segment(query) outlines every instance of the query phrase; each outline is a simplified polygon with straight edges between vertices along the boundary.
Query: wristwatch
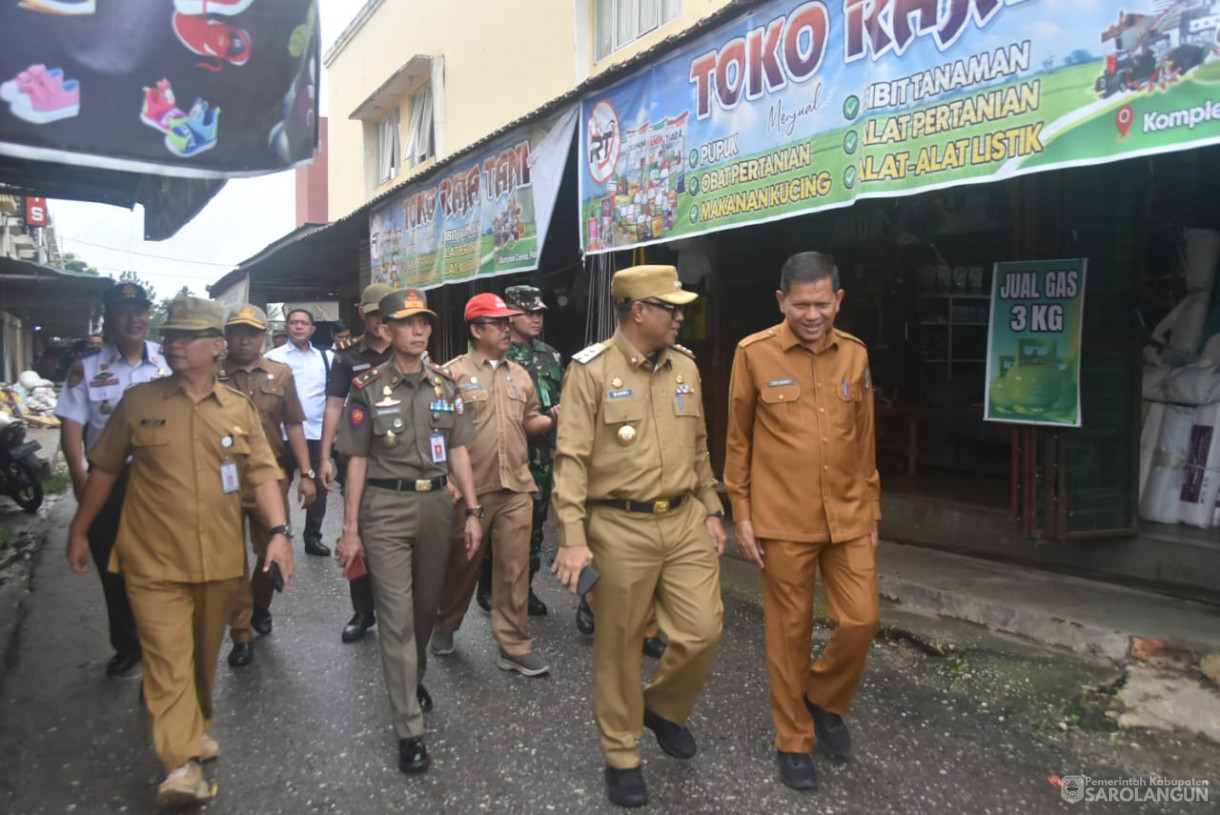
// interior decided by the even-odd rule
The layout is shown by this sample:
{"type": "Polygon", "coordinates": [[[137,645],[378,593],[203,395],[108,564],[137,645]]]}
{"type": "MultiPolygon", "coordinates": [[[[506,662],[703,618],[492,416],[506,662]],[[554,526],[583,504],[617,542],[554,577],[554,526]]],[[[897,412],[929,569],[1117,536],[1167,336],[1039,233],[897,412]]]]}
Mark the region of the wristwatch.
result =
{"type": "Polygon", "coordinates": [[[269,530],[269,535],[274,536],[281,533],[290,539],[293,537],[293,532],[292,527],[288,524],[281,524],[274,527],[269,530]]]}
{"type": "Polygon", "coordinates": [[[485,514],[485,509],[481,504],[473,508],[466,508],[466,517],[476,517],[480,519],[484,518],[485,514]]]}
{"type": "Polygon", "coordinates": [[[316,480],[316,475],[315,470],[311,469],[308,471],[303,473],[304,476],[312,480],[316,480]]]}
{"type": "Polygon", "coordinates": [[[708,513],[708,517],[712,517],[719,518],[723,519],[725,514],[723,510],[718,510],[714,512],[708,513]]]}

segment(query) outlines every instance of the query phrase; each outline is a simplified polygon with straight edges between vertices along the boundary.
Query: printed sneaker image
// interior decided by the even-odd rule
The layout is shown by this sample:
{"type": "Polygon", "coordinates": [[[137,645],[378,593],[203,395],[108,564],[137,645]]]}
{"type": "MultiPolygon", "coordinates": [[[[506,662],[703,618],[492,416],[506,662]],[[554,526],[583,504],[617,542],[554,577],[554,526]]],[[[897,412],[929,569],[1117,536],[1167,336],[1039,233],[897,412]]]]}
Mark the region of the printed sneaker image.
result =
{"type": "Polygon", "coordinates": [[[230,16],[239,14],[247,9],[255,0],[174,0],[174,6],[177,11],[183,14],[190,15],[216,14],[230,16]]]}
{"type": "Polygon", "coordinates": [[[28,94],[29,90],[37,77],[49,77],[56,81],[62,81],[62,69],[54,69],[49,72],[44,64],[30,65],[25,71],[20,72],[12,79],[0,84],[0,100],[11,103],[16,100],[18,94],[28,94]]]}
{"type": "Polygon", "coordinates": [[[218,135],[218,119],[221,108],[209,108],[208,103],[200,99],[195,102],[186,118],[174,124],[165,136],[165,146],[172,153],[181,157],[191,157],[211,149],[216,146],[218,135]]]}
{"type": "Polygon", "coordinates": [[[28,72],[28,78],[23,81],[20,75],[15,80],[15,93],[10,101],[10,110],[14,116],[34,124],[45,124],[79,115],[80,109],[80,86],[77,79],[64,79],[62,69],[51,71],[28,72]]]}
{"type": "Polygon", "coordinates": [[[181,109],[176,106],[174,94],[170,83],[166,78],[158,81],[154,87],[143,87],[144,97],[140,116],[141,121],[151,127],[163,133],[168,133],[174,125],[180,123],[188,117],[181,109]]]}
{"type": "Polygon", "coordinates": [[[250,59],[251,41],[246,31],[201,15],[191,15],[175,12],[172,19],[172,25],[175,35],[186,48],[196,54],[215,58],[216,63],[198,63],[198,67],[203,67],[213,71],[220,71],[224,60],[237,67],[243,65],[250,59]]]}
{"type": "Polygon", "coordinates": [[[96,0],[22,0],[17,4],[21,8],[38,12],[62,15],[87,15],[96,13],[96,0]]]}

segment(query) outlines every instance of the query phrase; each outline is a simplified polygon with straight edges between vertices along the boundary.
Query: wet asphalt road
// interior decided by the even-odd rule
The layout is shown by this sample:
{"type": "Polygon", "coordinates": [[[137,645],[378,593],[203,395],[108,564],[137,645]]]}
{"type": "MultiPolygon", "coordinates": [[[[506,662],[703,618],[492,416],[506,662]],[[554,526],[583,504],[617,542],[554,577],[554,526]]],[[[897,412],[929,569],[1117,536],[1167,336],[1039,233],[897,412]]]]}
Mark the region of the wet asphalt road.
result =
{"type": "MultiPolygon", "coordinates": [[[[338,632],[351,613],[346,586],[333,560],[303,556],[298,539],[297,578],[274,603],[275,632],[257,640],[254,665],[239,671],[229,668],[222,649],[214,734],[223,746],[220,760],[208,771],[219,783],[219,796],[203,810],[209,813],[543,812],[572,813],[620,811],[606,803],[590,697],[590,641],[574,631],[574,601],[546,574],[535,585],[552,612],[531,622],[537,649],[552,662],[549,677],[530,679],[498,670],[487,616],[472,604],[451,657],[432,658],[426,683],[437,705],[428,718],[432,770],[417,778],[399,774],[375,634],[354,645],[341,645],[338,632]]],[[[943,681],[943,670],[915,648],[878,642],[850,718],[858,754],[851,764],[838,765],[817,757],[822,789],[813,795],[790,791],[777,782],[766,692],[761,609],[738,593],[727,593],[724,637],[713,676],[691,722],[700,753],[688,763],[668,758],[645,730],[643,752],[653,811],[713,813],[845,812],[897,813],[1074,811],[1047,782],[1048,775],[1081,772],[1118,777],[1123,771],[1046,739],[996,699],[988,709],[943,681]]],[[[61,554],[71,504],[70,498],[51,511],[52,537],[37,567],[16,663],[0,693],[0,813],[136,813],[149,811],[162,772],[149,741],[135,680],[106,679],[102,671],[109,654],[98,578],[70,574],[61,554]]],[[[1163,811],[1153,805],[1076,805],[1083,812],[1163,811]]],[[[326,539],[336,538],[341,512],[338,496],[331,496],[326,539]]]]}

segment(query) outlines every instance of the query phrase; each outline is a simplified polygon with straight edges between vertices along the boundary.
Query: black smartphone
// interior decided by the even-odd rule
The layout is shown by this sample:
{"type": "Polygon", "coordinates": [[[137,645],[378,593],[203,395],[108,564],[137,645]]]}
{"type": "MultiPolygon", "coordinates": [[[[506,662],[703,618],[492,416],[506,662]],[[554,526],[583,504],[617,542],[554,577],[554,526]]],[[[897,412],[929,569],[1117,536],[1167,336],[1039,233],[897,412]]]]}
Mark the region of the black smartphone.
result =
{"type": "Polygon", "coordinates": [[[274,589],[278,592],[282,593],[284,589],[285,585],[282,573],[277,562],[272,562],[268,575],[274,589]]]}
{"type": "Polygon", "coordinates": [[[579,576],[577,588],[577,594],[583,598],[590,591],[591,591],[600,579],[600,575],[591,564],[585,566],[582,570],[579,576]]]}

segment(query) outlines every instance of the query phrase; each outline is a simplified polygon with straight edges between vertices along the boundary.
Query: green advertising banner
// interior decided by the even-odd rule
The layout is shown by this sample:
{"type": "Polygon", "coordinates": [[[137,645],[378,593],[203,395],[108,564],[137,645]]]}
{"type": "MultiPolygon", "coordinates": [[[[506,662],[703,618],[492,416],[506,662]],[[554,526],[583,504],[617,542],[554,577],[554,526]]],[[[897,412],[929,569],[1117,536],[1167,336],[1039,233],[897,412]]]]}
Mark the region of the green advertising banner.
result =
{"type": "Polygon", "coordinates": [[[1081,259],[996,263],[994,273],[987,359],[985,420],[1001,422],[1077,427],[1081,425],[1079,370],[1087,260],[1081,259]]]}

